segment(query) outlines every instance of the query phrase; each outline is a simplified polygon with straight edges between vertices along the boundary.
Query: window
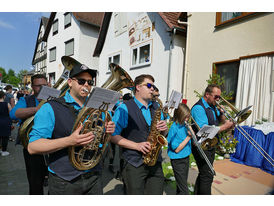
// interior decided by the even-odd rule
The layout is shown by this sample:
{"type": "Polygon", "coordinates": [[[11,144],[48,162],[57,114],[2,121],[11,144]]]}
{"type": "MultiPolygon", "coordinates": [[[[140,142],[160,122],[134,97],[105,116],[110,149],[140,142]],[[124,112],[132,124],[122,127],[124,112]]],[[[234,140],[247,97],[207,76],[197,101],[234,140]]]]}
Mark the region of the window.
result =
{"type": "Polygon", "coordinates": [[[244,17],[248,16],[255,13],[256,12],[217,12],[216,15],[216,26],[222,25],[227,23],[236,22],[243,18],[244,17]]]}
{"type": "Polygon", "coordinates": [[[53,22],[53,27],[52,25],[53,29],[53,31],[52,29],[53,32],[53,36],[57,34],[58,32],[58,19],[53,22]]]}
{"type": "Polygon", "coordinates": [[[215,62],[216,67],[216,71],[213,71],[214,73],[219,74],[221,78],[224,78],[224,84],[222,90],[228,92],[226,93],[233,92],[231,102],[235,102],[236,95],[237,91],[238,75],[240,62],[239,60],[231,60],[231,61],[216,63],[215,62]]]}
{"type": "Polygon", "coordinates": [[[150,40],[149,42],[148,42],[132,47],[131,52],[131,67],[137,67],[151,64],[151,46],[152,44],[150,40]]]}
{"type": "Polygon", "coordinates": [[[52,48],[49,50],[49,62],[51,62],[56,60],[56,47],[52,48]]]}
{"type": "Polygon", "coordinates": [[[55,72],[51,72],[53,73],[49,73],[49,83],[52,85],[56,84],[55,83],[55,72]]]}
{"type": "MultiPolygon", "coordinates": [[[[115,54],[108,57],[108,65],[109,66],[110,63],[114,63],[118,65],[120,65],[120,55],[121,57],[120,51],[119,53],[115,53],[115,54]]],[[[108,67],[108,71],[109,71],[109,67],[108,67]]]]}
{"type": "Polygon", "coordinates": [[[115,36],[118,36],[123,33],[127,31],[127,14],[122,12],[114,12],[114,30],[115,36]]]}
{"type": "Polygon", "coordinates": [[[72,39],[66,42],[65,43],[65,55],[68,56],[75,54],[74,53],[74,39],[72,39]]]}
{"type": "Polygon", "coordinates": [[[64,15],[64,27],[65,29],[69,27],[70,25],[71,27],[71,13],[70,12],[66,12],[64,15]]]}
{"type": "Polygon", "coordinates": [[[44,42],[41,42],[41,49],[39,50],[44,51],[44,42]]]}

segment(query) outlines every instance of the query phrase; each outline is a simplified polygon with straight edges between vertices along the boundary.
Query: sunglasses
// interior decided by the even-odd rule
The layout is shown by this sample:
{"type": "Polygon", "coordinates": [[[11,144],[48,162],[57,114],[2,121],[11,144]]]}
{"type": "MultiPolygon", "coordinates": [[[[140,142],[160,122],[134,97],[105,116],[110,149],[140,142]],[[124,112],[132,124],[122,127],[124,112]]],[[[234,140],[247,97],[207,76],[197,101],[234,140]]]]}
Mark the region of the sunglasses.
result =
{"type": "Polygon", "coordinates": [[[89,86],[93,86],[94,82],[93,80],[88,80],[82,79],[78,78],[80,79],[75,78],[71,78],[74,80],[78,80],[77,81],[79,85],[83,85],[87,82],[89,86]]]}
{"type": "Polygon", "coordinates": [[[155,90],[157,87],[154,85],[150,83],[145,83],[147,84],[142,84],[142,86],[147,86],[148,89],[153,88],[155,90]]]}
{"type": "Polygon", "coordinates": [[[219,95],[215,95],[214,98],[215,100],[220,99],[220,96],[219,95]]]}

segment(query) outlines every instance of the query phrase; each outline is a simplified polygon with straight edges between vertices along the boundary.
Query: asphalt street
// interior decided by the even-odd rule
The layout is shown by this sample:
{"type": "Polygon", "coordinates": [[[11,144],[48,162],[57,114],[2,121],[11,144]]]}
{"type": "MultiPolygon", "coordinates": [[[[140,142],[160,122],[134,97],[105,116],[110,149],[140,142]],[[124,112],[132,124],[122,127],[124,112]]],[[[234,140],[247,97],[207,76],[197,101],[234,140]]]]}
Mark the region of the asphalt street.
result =
{"type": "MultiPolygon", "coordinates": [[[[11,154],[7,156],[0,156],[0,195],[28,195],[28,185],[23,154],[23,149],[22,145],[15,145],[15,141],[9,141],[8,146],[8,150],[11,154]]],[[[112,173],[108,168],[109,160],[107,155],[104,162],[103,179],[103,189],[104,195],[123,195],[123,185],[121,181],[117,179],[115,179],[116,173],[112,173]]],[[[170,187],[166,182],[165,185],[165,189],[164,194],[175,194],[175,190],[170,187]]],[[[118,161],[118,149],[116,149],[114,164],[114,170],[117,171],[119,166],[118,161]]],[[[17,125],[12,132],[12,138],[15,139],[17,135],[17,125]]],[[[44,188],[44,194],[48,194],[48,188],[46,185],[44,188]]]]}

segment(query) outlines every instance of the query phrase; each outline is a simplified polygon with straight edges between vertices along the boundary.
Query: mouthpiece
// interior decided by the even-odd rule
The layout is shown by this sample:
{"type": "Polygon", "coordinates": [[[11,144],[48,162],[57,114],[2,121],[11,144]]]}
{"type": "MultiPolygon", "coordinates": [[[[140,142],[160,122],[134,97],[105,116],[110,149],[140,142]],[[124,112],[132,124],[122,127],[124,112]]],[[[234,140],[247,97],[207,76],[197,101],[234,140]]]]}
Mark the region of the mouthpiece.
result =
{"type": "Polygon", "coordinates": [[[89,93],[88,89],[84,88],[81,90],[87,93],[89,93]]]}

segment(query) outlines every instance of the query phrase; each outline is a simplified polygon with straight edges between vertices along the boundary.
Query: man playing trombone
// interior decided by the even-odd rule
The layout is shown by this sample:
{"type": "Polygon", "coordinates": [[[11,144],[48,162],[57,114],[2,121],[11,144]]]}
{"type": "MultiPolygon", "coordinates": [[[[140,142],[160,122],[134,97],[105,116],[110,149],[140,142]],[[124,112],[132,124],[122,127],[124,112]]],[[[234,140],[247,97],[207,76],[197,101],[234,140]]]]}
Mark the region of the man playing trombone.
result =
{"type": "MultiPolygon", "coordinates": [[[[206,87],[204,95],[191,109],[191,115],[197,124],[201,129],[205,125],[214,125],[219,127],[219,132],[227,130],[234,126],[233,122],[226,120],[225,116],[224,116],[222,111],[218,110],[216,106],[216,101],[220,100],[221,90],[218,85],[213,84],[206,87]]],[[[199,173],[195,183],[194,194],[203,195],[211,195],[211,187],[213,180],[213,176],[208,165],[204,159],[201,156],[196,146],[193,145],[192,152],[196,161],[198,167],[199,173]]],[[[204,151],[210,162],[213,165],[215,154],[215,147],[211,147],[204,151]]],[[[197,132],[198,128],[193,127],[194,131],[197,132]]]]}

